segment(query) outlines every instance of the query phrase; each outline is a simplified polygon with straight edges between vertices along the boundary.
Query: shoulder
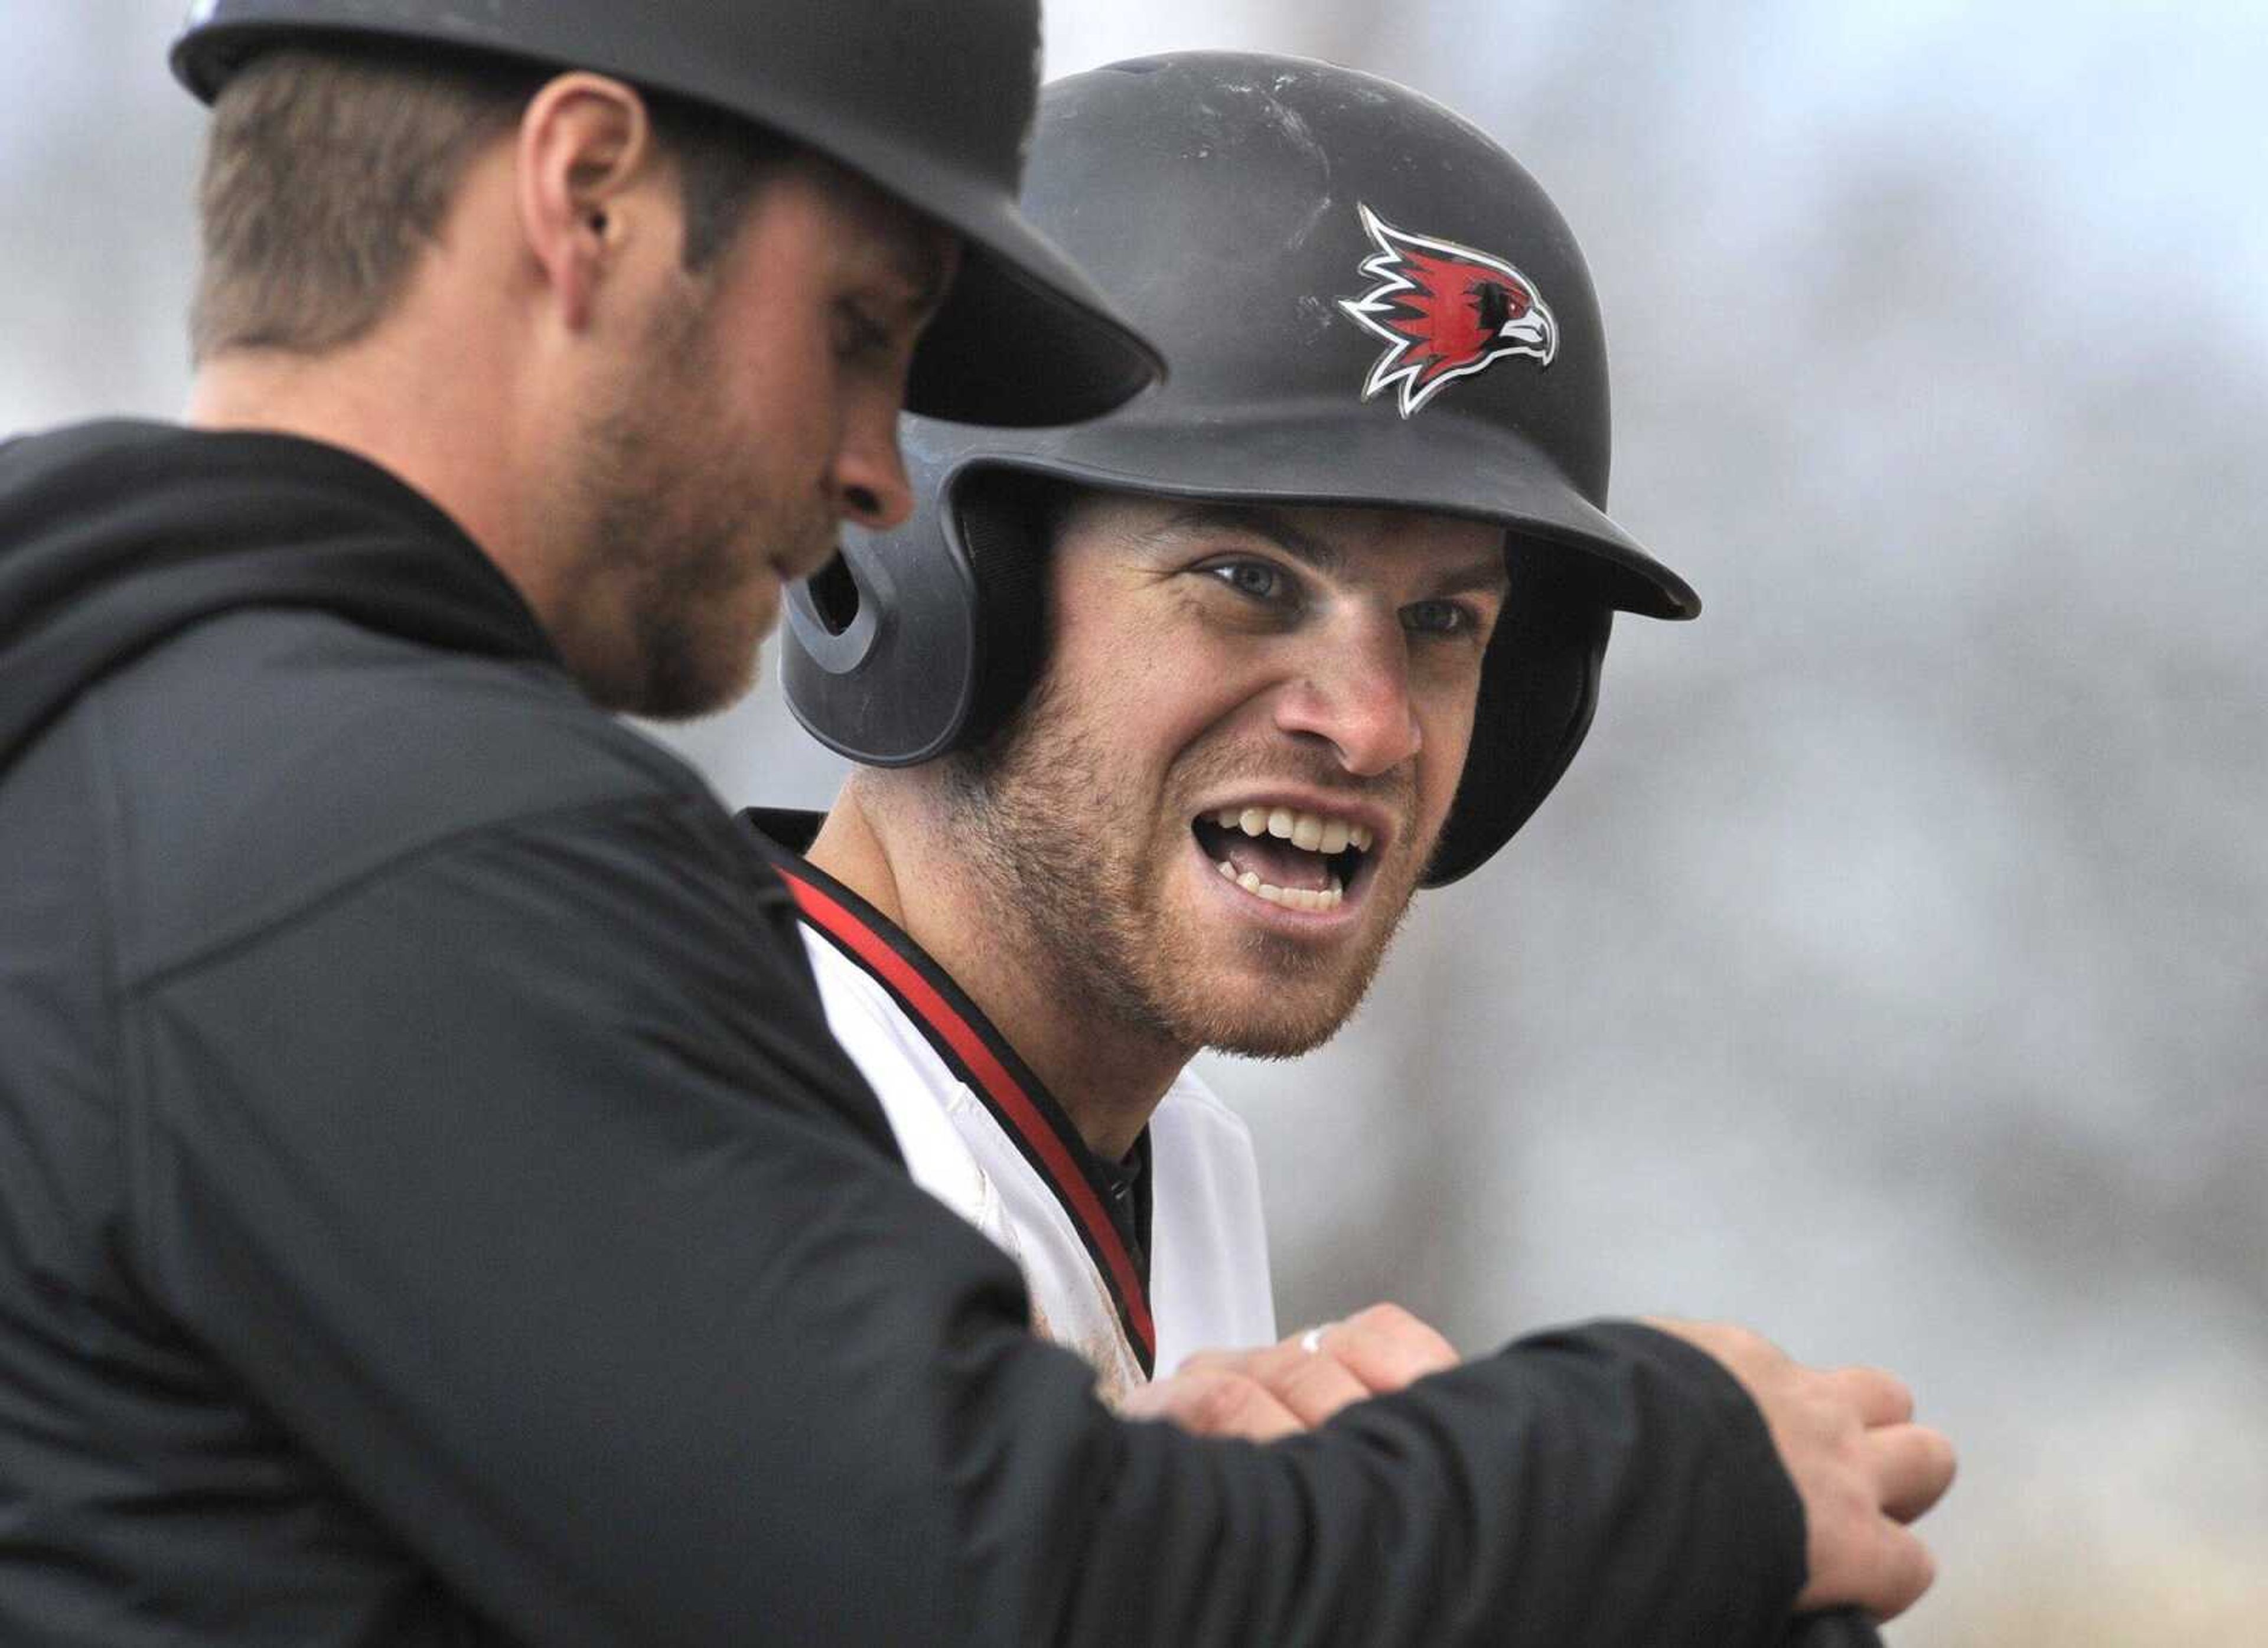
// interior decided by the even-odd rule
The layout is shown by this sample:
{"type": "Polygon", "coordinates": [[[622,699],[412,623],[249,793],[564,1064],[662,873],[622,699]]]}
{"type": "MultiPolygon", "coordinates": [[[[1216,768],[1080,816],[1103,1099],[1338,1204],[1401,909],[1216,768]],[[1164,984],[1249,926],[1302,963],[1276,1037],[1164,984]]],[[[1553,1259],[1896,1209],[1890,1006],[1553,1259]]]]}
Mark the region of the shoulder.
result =
{"type": "Polygon", "coordinates": [[[862,1064],[887,1071],[900,1064],[906,1066],[905,1076],[926,1085],[935,1085],[918,1055],[927,1055],[943,1078],[948,1074],[908,1016],[881,984],[805,921],[797,925],[831,1025],[837,1037],[862,1064]]]}
{"type": "Polygon", "coordinates": [[[830,1032],[878,1097],[917,1180],[958,1207],[970,1203],[973,1159],[952,1117],[957,1100],[966,1097],[959,1079],[886,988],[806,923],[799,924],[830,1032]]]}
{"type": "Polygon", "coordinates": [[[159,962],[241,913],[290,909],[456,838],[614,806],[712,812],[718,841],[725,821],[697,775],[671,754],[592,707],[558,669],[536,662],[493,659],[384,635],[317,610],[245,609],[204,622],[107,678],[73,714],[95,717],[104,778],[113,791],[122,883],[136,911],[145,959],[159,962]]]}

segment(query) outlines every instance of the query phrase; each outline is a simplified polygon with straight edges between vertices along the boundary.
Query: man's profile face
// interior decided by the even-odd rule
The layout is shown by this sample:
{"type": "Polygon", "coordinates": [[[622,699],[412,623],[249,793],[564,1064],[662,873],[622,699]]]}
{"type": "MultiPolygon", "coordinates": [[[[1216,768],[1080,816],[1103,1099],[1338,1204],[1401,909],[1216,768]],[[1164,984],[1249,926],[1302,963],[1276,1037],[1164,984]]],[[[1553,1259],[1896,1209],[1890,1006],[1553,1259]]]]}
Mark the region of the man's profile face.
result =
{"type": "Polygon", "coordinates": [[[1164,1041],[1270,1057],[1301,1053],[1326,1040],[1359,1002],[1446,820],[1471,735],[1484,651],[1506,596],[1502,529],[1481,523],[1400,511],[1226,506],[1094,494],[1073,509],[1052,546],[1051,636],[1047,670],[1030,703],[1005,735],[950,769],[954,826],[1006,920],[1020,923],[1067,997],[1164,1041]]]}
{"type": "Polygon", "coordinates": [[[617,363],[581,416],[571,503],[590,601],[616,627],[616,679],[590,683],[601,703],[665,718],[705,713],[737,698],[752,681],[759,642],[777,621],[782,583],[811,571],[831,552],[843,519],[880,527],[902,520],[910,504],[895,432],[915,342],[949,281],[956,252],[950,239],[861,182],[816,160],[793,164],[762,186],[730,250],[701,274],[659,267],[643,296],[644,321],[617,345],[617,363]]]}

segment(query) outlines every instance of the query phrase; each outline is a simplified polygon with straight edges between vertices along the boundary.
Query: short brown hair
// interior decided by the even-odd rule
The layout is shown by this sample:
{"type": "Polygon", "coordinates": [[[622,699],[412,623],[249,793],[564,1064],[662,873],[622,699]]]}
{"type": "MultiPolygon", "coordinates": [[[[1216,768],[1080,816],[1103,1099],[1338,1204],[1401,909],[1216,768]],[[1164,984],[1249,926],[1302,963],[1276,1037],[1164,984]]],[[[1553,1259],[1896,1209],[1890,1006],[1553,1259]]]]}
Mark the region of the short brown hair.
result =
{"type": "MultiPolygon", "coordinates": [[[[505,59],[292,47],[270,49],[235,73],[216,101],[199,196],[202,259],[191,320],[192,357],[199,363],[226,350],[265,348],[313,355],[355,342],[385,318],[425,246],[435,239],[468,165],[483,145],[510,129],[552,70],[505,59]]],[[[763,176],[798,152],[792,142],[741,118],[676,99],[646,96],[657,142],[679,165],[685,225],[684,263],[691,270],[707,266],[729,245],[763,176]]]]}

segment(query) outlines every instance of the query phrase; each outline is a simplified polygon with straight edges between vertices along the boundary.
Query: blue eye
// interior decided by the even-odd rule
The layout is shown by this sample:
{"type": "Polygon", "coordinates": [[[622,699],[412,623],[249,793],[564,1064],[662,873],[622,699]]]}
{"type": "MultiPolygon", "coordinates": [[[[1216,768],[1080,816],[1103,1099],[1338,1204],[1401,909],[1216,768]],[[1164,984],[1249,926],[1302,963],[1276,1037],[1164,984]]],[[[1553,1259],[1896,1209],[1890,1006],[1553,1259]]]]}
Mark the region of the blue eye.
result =
{"type": "Polygon", "coordinates": [[[1240,593],[1257,600],[1269,601],[1282,599],[1286,592],[1287,579],[1281,570],[1265,562],[1252,560],[1239,560],[1219,563],[1205,570],[1240,593]]]}

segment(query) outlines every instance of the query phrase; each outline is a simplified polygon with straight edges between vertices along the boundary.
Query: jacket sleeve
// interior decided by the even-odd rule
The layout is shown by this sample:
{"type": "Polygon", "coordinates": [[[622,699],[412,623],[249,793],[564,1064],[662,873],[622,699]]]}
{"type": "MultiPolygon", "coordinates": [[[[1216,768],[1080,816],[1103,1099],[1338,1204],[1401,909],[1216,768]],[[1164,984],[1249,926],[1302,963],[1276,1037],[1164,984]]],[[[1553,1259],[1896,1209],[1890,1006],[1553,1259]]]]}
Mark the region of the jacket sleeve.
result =
{"type": "Polygon", "coordinates": [[[393,1534],[514,1640],[563,1644],[958,1642],[1720,1644],[1771,1641],[1801,1577],[1801,1519],[1753,1408],[1706,1357],[1648,1329],[1609,1324],[1535,1339],[1345,1414],[1314,1435],[1263,1449],[1115,1420],[1095,1402],[1084,1365],[1029,1335],[1013,1266],[902,1174],[872,1097],[831,1041],[771,888],[707,802],[663,796],[575,808],[446,838],[125,986],[121,1024],[136,1166],[133,1248],[146,1286],[393,1534]]]}

